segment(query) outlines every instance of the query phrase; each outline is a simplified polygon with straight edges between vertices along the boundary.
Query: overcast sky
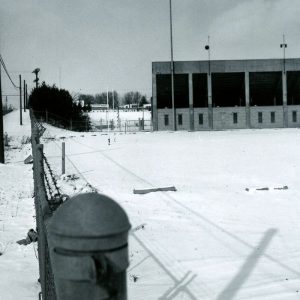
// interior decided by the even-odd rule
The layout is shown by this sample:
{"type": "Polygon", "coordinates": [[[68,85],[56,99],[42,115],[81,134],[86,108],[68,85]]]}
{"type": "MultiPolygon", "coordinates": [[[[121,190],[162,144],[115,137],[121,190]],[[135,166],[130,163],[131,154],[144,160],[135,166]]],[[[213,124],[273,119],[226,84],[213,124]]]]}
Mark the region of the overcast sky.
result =
{"type": "MultiPolygon", "coordinates": [[[[169,15],[169,0],[0,0],[0,50],[14,81],[18,82],[18,74],[21,73],[31,87],[33,78],[32,70],[37,67],[41,68],[40,79],[49,84],[55,84],[70,91],[94,94],[109,89],[114,89],[122,93],[131,90],[138,90],[151,97],[151,61],[165,61],[170,59],[169,15]]],[[[172,0],[173,10],[174,60],[207,60],[207,54],[203,47],[207,42],[207,36],[210,35],[211,47],[211,59],[282,58],[282,51],[279,46],[284,32],[288,44],[287,57],[300,57],[300,0],[172,0]]],[[[3,75],[3,94],[15,93],[3,75]]]]}

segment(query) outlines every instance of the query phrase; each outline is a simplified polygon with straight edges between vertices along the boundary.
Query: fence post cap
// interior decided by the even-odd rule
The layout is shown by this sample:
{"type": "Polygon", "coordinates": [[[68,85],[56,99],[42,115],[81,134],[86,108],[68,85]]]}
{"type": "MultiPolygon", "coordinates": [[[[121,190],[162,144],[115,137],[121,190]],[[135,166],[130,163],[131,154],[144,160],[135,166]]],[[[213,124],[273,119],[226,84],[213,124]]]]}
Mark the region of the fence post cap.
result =
{"type": "Polygon", "coordinates": [[[127,234],[131,227],[126,213],[122,207],[110,198],[102,194],[94,193],[84,193],[71,198],[60,206],[51,219],[49,223],[49,231],[53,234],[64,237],[90,239],[99,238],[107,238],[125,233],[127,234]]]}

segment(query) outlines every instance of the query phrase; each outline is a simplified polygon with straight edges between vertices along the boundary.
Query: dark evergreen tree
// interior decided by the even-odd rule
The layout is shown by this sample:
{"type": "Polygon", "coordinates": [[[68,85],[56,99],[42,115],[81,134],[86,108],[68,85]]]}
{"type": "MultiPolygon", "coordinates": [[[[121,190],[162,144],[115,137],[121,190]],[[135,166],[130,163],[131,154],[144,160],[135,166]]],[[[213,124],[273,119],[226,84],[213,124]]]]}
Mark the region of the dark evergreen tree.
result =
{"type": "Polygon", "coordinates": [[[38,88],[34,88],[29,97],[29,105],[33,110],[36,116],[46,119],[46,110],[47,112],[47,117],[50,122],[59,126],[66,128],[72,127],[72,130],[81,131],[89,130],[91,128],[89,116],[84,112],[88,109],[81,106],[80,103],[76,104],[68,91],[63,89],[58,89],[55,85],[51,86],[46,85],[44,81],[38,88]]]}

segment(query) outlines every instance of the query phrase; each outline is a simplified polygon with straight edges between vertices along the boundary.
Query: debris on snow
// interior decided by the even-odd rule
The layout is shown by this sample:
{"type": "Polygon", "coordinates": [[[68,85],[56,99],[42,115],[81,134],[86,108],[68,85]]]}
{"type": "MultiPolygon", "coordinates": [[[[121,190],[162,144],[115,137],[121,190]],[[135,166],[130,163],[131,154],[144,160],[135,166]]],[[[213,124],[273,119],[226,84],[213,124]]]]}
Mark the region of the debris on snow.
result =
{"type": "Polygon", "coordinates": [[[267,187],[259,188],[245,188],[245,191],[249,192],[250,191],[268,191],[273,189],[274,190],[288,190],[288,186],[284,186],[280,187],[276,187],[272,188],[267,187]]]}
{"type": "Polygon", "coordinates": [[[153,192],[166,191],[177,191],[177,189],[173,186],[169,187],[157,188],[149,189],[135,190],[134,188],[133,193],[135,194],[145,194],[153,192]]]}
{"type": "Polygon", "coordinates": [[[27,245],[33,242],[36,242],[38,237],[36,231],[32,229],[30,229],[27,234],[27,237],[24,239],[18,241],[16,242],[20,245],[27,245]]]}
{"type": "Polygon", "coordinates": [[[288,186],[285,186],[281,187],[275,187],[274,190],[287,190],[288,188],[288,186]]]}
{"type": "Polygon", "coordinates": [[[135,232],[141,229],[145,229],[146,223],[142,223],[144,224],[139,225],[131,230],[133,232],[135,232]]]}
{"type": "Polygon", "coordinates": [[[268,187],[265,187],[261,188],[256,188],[257,191],[267,191],[270,189],[268,187]]]}
{"type": "Polygon", "coordinates": [[[33,162],[33,158],[31,154],[24,160],[24,164],[32,164],[33,162]]]}

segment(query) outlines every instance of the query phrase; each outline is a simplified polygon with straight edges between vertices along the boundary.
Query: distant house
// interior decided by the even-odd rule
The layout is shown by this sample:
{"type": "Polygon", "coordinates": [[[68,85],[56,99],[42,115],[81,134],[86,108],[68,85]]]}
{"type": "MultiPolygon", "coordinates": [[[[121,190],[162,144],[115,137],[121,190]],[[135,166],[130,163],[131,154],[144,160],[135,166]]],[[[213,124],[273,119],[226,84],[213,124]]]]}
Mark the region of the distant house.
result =
{"type": "Polygon", "coordinates": [[[76,105],[78,105],[82,107],[84,107],[85,103],[84,100],[77,100],[75,101],[76,105]]]}
{"type": "Polygon", "coordinates": [[[125,109],[137,109],[138,107],[138,105],[136,104],[126,104],[122,107],[125,109]]]}
{"type": "Polygon", "coordinates": [[[91,104],[92,111],[93,110],[105,110],[109,109],[109,105],[105,104],[91,104]]]}
{"type": "Polygon", "coordinates": [[[150,110],[151,110],[151,104],[148,103],[143,105],[143,109],[150,110]]]}

